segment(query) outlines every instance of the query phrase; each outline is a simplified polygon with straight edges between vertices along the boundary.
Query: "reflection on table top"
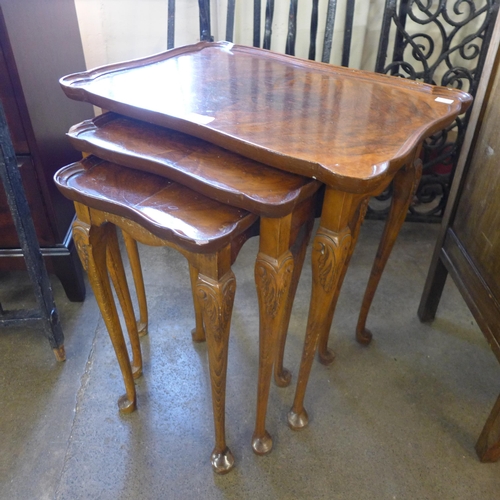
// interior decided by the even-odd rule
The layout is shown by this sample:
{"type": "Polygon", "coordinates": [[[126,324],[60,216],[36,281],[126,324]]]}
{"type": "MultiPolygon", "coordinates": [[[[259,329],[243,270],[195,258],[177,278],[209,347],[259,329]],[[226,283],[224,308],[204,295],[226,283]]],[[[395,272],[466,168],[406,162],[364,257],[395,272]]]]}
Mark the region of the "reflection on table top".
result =
{"type": "Polygon", "coordinates": [[[60,82],[69,97],[90,102],[103,108],[188,133],[272,166],[311,177],[346,190],[356,192],[374,188],[404,163],[418,143],[425,137],[446,126],[470,105],[472,98],[462,91],[423,84],[398,78],[307,61],[254,48],[238,46],[226,42],[204,43],[175,49],[148,58],[102,67],[95,70],[64,77],[60,82]]]}

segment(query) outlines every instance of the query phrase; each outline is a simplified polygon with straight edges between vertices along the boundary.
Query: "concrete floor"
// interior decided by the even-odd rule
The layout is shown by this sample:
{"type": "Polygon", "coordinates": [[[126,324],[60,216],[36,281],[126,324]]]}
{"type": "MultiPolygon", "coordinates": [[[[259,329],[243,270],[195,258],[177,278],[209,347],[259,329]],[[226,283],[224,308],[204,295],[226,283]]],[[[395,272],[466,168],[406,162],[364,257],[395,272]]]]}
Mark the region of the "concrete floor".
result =
{"type": "MultiPolygon", "coordinates": [[[[57,364],[46,340],[36,331],[5,329],[0,332],[0,449],[0,499],[323,499],[500,499],[500,464],[480,464],[473,447],[500,389],[500,366],[451,280],[447,284],[435,322],[421,325],[416,311],[439,226],[406,223],[386,269],[368,321],[375,340],[366,348],[353,340],[357,314],[382,227],[381,222],[365,222],[339,302],[330,341],[338,356],[330,368],[314,363],[306,398],[311,426],[297,433],[286,426],[286,415],[294,397],[295,379],[287,389],[271,388],[267,428],[274,437],[275,449],[266,458],[254,455],[250,446],[254,417],[258,346],[257,302],[253,280],[253,264],[259,242],[255,238],[245,245],[234,268],[238,283],[233,316],[227,388],[227,437],[238,466],[226,477],[213,474],[209,461],[213,440],[206,346],[191,343],[193,319],[187,267],[173,251],[141,247],[150,312],[150,335],[143,339],[144,375],[138,382],[138,411],[128,416],[119,415],[116,403],[124,388],[110,343],[90,287],[84,304],[69,303],[56,279],[52,281],[66,339],[67,362],[57,364]]],[[[297,374],[306,322],[310,289],[309,258],[298,289],[286,351],[286,365],[297,374]]],[[[22,272],[0,275],[0,300],[4,308],[25,307],[30,301],[30,286],[22,272]]]]}

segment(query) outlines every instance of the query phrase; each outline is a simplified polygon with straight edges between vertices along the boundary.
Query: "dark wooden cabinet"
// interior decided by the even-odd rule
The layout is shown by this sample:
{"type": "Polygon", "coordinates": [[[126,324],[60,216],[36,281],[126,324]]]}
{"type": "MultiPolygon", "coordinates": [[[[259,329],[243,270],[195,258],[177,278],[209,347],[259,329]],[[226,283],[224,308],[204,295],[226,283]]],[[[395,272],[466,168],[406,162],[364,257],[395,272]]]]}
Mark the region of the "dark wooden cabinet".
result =
{"type": "MultiPolygon", "coordinates": [[[[6,113],[9,129],[17,156],[25,190],[35,225],[37,235],[49,272],[55,273],[61,281],[70,300],[84,300],[85,290],[81,266],[72,242],[71,225],[74,215],[74,209],[71,203],[60,195],[53,181],[53,175],[61,167],[82,157],[70,145],[65,135],[70,126],[93,116],[91,105],[69,101],[60,88],[58,81],[61,76],[83,69],[85,64],[75,8],[73,0],[0,0],[0,99],[6,113]]],[[[0,191],[0,270],[25,268],[24,261],[11,215],[6,201],[5,192],[0,191]]]]}
{"type": "MultiPolygon", "coordinates": [[[[452,277],[499,361],[500,357],[500,49],[500,17],[496,25],[490,48],[463,149],[458,165],[440,235],[435,250],[419,309],[419,317],[424,321],[434,319],[447,275],[452,277]]],[[[492,461],[500,459],[500,395],[488,419],[476,446],[477,453],[483,461],[492,461]]]]}

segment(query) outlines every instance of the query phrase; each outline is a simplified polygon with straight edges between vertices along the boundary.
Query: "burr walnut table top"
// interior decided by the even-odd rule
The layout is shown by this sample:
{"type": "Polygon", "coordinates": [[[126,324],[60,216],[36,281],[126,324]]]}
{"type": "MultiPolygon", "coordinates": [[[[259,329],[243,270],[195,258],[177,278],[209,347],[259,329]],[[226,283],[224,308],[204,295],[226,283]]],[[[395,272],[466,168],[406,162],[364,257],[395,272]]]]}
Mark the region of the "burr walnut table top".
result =
{"type": "Polygon", "coordinates": [[[184,132],[266,164],[318,180],[347,192],[362,193],[382,188],[400,167],[406,163],[417,145],[426,137],[448,125],[459,114],[467,109],[472,99],[467,93],[454,89],[433,86],[399,78],[303,60],[255,48],[239,46],[226,42],[211,43],[201,42],[142,59],[103,67],[61,78],[61,85],[69,98],[89,102],[108,110],[184,132]]]}
{"type": "Polygon", "coordinates": [[[209,253],[228,244],[257,221],[257,216],[246,211],[217,202],[168,179],[148,173],[107,162],[93,156],[89,156],[83,160],[64,167],[55,174],[55,181],[59,189],[66,197],[83,205],[130,219],[145,228],[157,237],[174,243],[182,248],[200,253],[209,253]]]}
{"type": "Polygon", "coordinates": [[[282,171],[254,161],[194,137],[169,129],[108,112],[95,118],[73,126],[67,134],[74,147],[82,152],[91,153],[105,160],[163,176],[180,183],[217,201],[236,207],[242,208],[260,216],[271,217],[282,217],[290,213],[302,202],[311,196],[321,185],[318,181],[282,171]]]}

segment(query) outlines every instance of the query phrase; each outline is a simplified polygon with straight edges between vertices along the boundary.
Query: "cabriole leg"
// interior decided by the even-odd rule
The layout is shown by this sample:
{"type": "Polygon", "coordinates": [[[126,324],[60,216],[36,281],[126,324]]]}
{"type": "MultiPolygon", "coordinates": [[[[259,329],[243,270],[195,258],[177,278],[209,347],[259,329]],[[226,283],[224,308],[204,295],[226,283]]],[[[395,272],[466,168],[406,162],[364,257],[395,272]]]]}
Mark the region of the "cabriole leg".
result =
{"type": "Polygon", "coordinates": [[[142,354],[132,302],[128,286],[115,228],[114,226],[110,226],[107,245],[107,267],[122,310],[129,337],[132,354],[132,371],[135,379],[139,378],[142,374],[142,354]]]}
{"type": "MultiPolygon", "coordinates": [[[[335,289],[334,294],[327,321],[327,323],[331,325],[342,285],[354,250],[355,244],[358,238],[361,226],[366,214],[369,198],[366,198],[361,204],[353,220],[352,224],[350,224],[352,236],[352,241],[350,249],[343,266],[338,283],[335,289]]],[[[325,329],[320,336],[318,346],[318,360],[324,365],[329,365],[333,362],[335,355],[333,351],[328,348],[328,344],[330,329],[325,329]]]]}
{"type": "MultiPolygon", "coordinates": [[[[99,307],[115,351],[116,356],[121,370],[126,390],[126,394],[119,399],[118,404],[120,411],[124,413],[130,413],[136,409],[136,395],[134,381],[130,362],[112,293],[106,266],[106,246],[111,226],[107,225],[100,227],[90,225],[77,219],[73,225],[73,236],[83,266],[87,273],[99,307]]],[[[85,208],[81,211],[86,212],[85,208]]]]}
{"type": "Polygon", "coordinates": [[[293,405],[288,415],[288,421],[291,429],[299,429],[306,426],[308,422],[308,416],[303,404],[308,380],[319,337],[330,329],[330,311],[341,272],[348,254],[353,244],[349,223],[358,207],[353,195],[327,188],[323,205],[323,210],[320,227],[313,241],[312,254],[312,274],[313,278],[310,307],[306,334],[294,401],[293,405]]]}
{"type": "Polygon", "coordinates": [[[203,323],[202,311],[196,291],[196,286],[198,278],[199,271],[193,265],[189,264],[189,269],[191,284],[195,316],[195,328],[191,332],[193,342],[204,342],[206,339],[203,323]]]}
{"type": "Polygon", "coordinates": [[[389,215],[387,219],[370,276],[363,300],[356,329],[356,338],[359,343],[364,344],[369,344],[372,339],[372,334],[366,327],[367,316],[382,274],[402,225],[406,217],[412,198],[421,176],[422,168],[421,160],[417,160],[408,166],[399,170],[394,178],[393,185],[394,190],[389,215]]]}
{"type": "Polygon", "coordinates": [[[299,240],[292,248],[294,265],[291,283],[283,319],[278,334],[276,359],[274,365],[274,379],[276,384],[280,387],[287,387],[290,383],[292,377],[290,371],[283,367],[285,346],[293,304],[298,284],[301,274],[307,249],[314,223],[314,219],[309,219],[303,226],[299,240]]]}
{"type": "Polygon", "coordinates": [[[229,472],[234,467],[234,457],[226,444],[225,433],[225,405],[228,346],[231,317],[236,286],[236,282],[233,272],[229,269],[223,276],[218,279],[204,275],[201,268],[196,287],[196,291],[201,308],[206,333],[212,393],[212,399],[215,433],[215,446],[211,456],[211,461],[214,471],[221,474],[229,472]]]}
{"type": "Polygon", "coordinates": [[[137,328],[139,336],[145,336],[148,332],[148,313],[145,289],[141,263],[138,250],[137,243],[126,231],[122,232],[126,249],[130,264],[135,287],[139,306],[139,321],[137,321],[137,328]]]}
{"type": "Polygon", "coordinates": [[[266,430],[265,422],[266,418],[272,370],[277,346],[277,335],[283,320],[286,309],[292,277],[294,264],[291,252],[287,251],[278,259],[273,259],[262,253],[258,254],[255,269],[255,277],[258,293],[260,316],[258,392],[257,401],[256,423],[252,441],[252,446],[255,453],[260,454],[265,454],[270,452],[272,448],[272,438],[266,430]]]}
{"type": "Polygon", "coordinates": [[[272,448],[272,439],[265,426],[270,386],[273,370],[273,365],[276,358],[278,334],[282,326],[287,305],[294,266],[293,256],[289,248],[290,244],[291,225],[292,217],[289,215],[280,219],[261,218],[261,226],[260,245],[255,267],[255,279],[259,304],[259,365],[257,398],[256,421],[252,442],[252,446],[255,453],[262,455],[270,452],[272,448]]]}

